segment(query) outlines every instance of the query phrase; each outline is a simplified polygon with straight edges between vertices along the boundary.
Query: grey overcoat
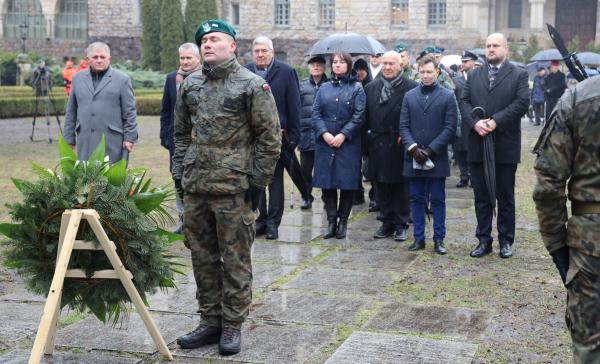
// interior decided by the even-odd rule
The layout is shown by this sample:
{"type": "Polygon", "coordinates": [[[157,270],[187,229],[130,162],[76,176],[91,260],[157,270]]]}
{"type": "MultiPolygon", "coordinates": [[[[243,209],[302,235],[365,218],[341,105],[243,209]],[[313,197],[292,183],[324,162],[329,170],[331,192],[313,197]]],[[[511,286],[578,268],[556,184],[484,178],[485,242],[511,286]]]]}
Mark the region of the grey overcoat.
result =
{"type": "Polygon", "coordinates": [[[124,140],[134,143],[138,138],[135,102],[131,80],[126,74],[110,67],[94,91],[91,72],[88,70],[80,71],[73,77],[71,93],[68,100],[63,133],[64,138],[70,144],[76,144],[78,159],[87,160],[100,141],[103,133],[105,134],[106,144],[106,154],[112,164],[120,160],[124,154],[122,146],[124,140]]]}

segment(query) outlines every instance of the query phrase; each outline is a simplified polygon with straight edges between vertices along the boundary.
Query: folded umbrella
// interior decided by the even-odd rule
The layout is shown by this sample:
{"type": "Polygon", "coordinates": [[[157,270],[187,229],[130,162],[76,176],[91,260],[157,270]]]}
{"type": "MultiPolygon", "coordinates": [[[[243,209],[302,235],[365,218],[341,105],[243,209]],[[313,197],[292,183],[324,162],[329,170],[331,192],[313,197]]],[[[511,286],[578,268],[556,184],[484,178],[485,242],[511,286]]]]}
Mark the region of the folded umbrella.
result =
{"type": "MultiPolygon", "coordinates": [[[[484,177],[490,202],[491,203],[494,215],[496,214],[495,210],[496,206],[496,186],[495,153],[494,133],[493,132],[483,136],[483,157],[484,177]]],[[[471,112],[473,119],[477,120],[486,119],[486,112],[484,108],[480,107],[474,107],[471,112]]]]}

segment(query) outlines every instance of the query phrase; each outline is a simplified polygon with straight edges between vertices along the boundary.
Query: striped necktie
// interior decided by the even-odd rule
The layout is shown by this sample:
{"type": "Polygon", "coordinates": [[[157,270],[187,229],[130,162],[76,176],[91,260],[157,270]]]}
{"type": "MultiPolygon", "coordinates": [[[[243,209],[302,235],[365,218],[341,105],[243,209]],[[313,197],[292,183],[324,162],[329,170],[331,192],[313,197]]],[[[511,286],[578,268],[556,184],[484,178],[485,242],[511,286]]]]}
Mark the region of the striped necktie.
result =
{"type": "Polygon", "coordinates": [[[488,75],[489,77],[489,84],[490,88],[492,87],[497,76],[499,72],[499,70],[497,66],[490,66],[488,75]]]}

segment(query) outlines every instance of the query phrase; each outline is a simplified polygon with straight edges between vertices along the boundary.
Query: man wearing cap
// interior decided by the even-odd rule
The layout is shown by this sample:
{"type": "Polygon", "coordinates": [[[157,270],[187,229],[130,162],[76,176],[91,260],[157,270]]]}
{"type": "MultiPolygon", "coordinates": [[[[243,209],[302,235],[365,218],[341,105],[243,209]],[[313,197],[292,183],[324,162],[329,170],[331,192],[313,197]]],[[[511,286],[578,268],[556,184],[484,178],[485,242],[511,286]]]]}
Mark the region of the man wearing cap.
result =
{"type": "Polygon", "coordinates": [[[404,43],[400,42],[395,45],[394,50],[395,51],[400,54],[402,61],[402,65],[403,69],[402,73],[403,77],[405,77],[414,81],[419,81],[419,73],[411,67],[410,62],[410,55],[408,50],[408,46],[404,43]]]}
{"type": "Polygon", "coordinates": [[[245,65],[247,69],[266,80],[271,88],[277,107],[282,133],[282,145],[281,154],[272,180],[268,187],[268,202],[266,193],[260,201],[259,208],[260,213],[256,223],[256,231],[257,235],[265,234],[267,239],[272,240],[278,239],[278,229],[284,212],[284,194],[283,171],[286,169],[305,200],[311,198],[308,194],[300,166],[294,151],[299,142],[300,136],[299,128],[301,107],[298,76],[295,70],[287,64],[274,58],[273,42],[270,38],[261,35],[254,39],[252,46],[252,52],[253,62],[245,65]]]}
{"type": "Polygon", "coordinates": [[[315,135],[312,126],[312,109],[315,96],[321,85],[328,81],[325,71],[326,59],[321,56],[314,56],[308,60],[310,76],[306,79],[300,82],[301,113],[300,122],[300,142],[298,146],[300,151],[300,161],[302,173],[307,184],[307,188],[309,192],[310,199],[303,199],[300,209],[310,209],[312,206],[312,176],[314,164],[315,135]]]}
{"type": "Polygon", "coordinates": [[[544,84],[545,93],[546,99],[546,107],[545,120],[548,120],[552,111],[567,87],[565,74],[559,70],[560,62],[555,60],[550,63],[549,72],[545,79],[544,84]]]}
{"type": "Polygon", "coordinates": [[[184,190],[184,229],[186,244],[190,247],[201,319],[198,328],[176,340],[180,347],[188,349],[219,343],[219,354],[232,355],[241,351],[241,325],[248,315],[252,297],[251,245],[254,239],[254,213],[261,193],[272,177],[281,146],[280,129],[276,106],[268,84],[264,80],[245,69],[236,61],[235,52],[237,47],[234,27],[221,20],[208,20],[201,24],[195,35],[196,43],[200,46],[203,63],[202,69],[189,75],[181,85],[175,107],[175,117],[173,171],[176,187],[184,190]]]}
{"type": "MultiPolygon", "coordinates": [[[[465,123],[465,119],[461,117],[461,123],[460,134],[453,145],[454,156],[459,167],[460,173],[460,179],[456,187],[461,188],[467,187],[469,185],[470,175],[467,160],[467,137],[470,127],[465,123]]],[[[463,51],[461,58],[462,63],[460,75],[453,78],[453,81],[456,87],[455,93],[456,97],[459,102],[459,107],[461,115],[467,112],[471,113],[470,110],[464,110],[462,103],[460,102],[465,85],[468,78],[468,73],[474,68],[477,57],[474,53],[467,51],[463,51]]]]}
{"type": "Polygon", "coordinates": [[[370,74],[372,79],[375,79],[381,70],[381,54],[377,54],[369,56],[369,62],[370,74]]]}

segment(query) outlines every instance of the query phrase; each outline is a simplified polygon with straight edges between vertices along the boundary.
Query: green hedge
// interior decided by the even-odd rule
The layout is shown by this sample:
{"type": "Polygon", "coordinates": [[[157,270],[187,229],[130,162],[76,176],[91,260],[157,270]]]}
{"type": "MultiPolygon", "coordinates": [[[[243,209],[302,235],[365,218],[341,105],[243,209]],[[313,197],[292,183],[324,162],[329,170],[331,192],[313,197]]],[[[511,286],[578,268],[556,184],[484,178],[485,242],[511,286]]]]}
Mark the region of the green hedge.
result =
{"type": "MultiPolygon", "coordinates": [[[[34,93],[33,89],[29,86],[0,86],[0,97],[33,97],[34,93]]],[[[155,89],[141,88],[139,89],[134,89],[135,96],[158,95],[162,96],[163,90],[161,89],[155,89]]],[[[52,89],[55,97],[60,97],[65,96],[64,86],[61,85],[52,89]]]]}
{"type": "MultiPolygon", "coordinates": [[[[2,97],[0,99],[0,118],[12,118],[33,116],[35,112],[35,97],[2,97]]],[[[136,106],[138,115],[159,115],[162,102],[162,94],[156,95],[136,95],[136,106]]],[[[55,104],[58,112],[61,117],[64,116],[67,100],[64,94],[60,96],[55,96],[55,104]]],[[[38,111],[38,117],[43,111],[43,104],[40,103],[38,111]]]]}

